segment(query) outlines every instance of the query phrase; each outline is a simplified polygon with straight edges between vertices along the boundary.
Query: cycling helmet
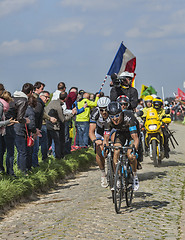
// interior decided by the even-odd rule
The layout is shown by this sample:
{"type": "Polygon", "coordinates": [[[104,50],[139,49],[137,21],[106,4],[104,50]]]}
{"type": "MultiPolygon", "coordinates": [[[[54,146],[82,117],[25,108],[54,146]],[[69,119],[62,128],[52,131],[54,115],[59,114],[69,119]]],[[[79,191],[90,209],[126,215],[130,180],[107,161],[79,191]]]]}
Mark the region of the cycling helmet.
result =
{"type": "Polygon", "coordinates": [[[167,106],[169,105],[169,102],[168,101],[164,101],[164,105],[167,106]]]}
{"type": "Polygon", "coordinates": [[[162,105],[163,107],[163,102],[161,98],[157,97],[153,99],[153,106],[156,110],[161,109],[162,105]]]}
{"type": "Polygon", "coordinates": [[[107,109],[109,114],[112,115],[116,115],[122,112],[122,110],[121,105],[117,102],[110,102],[108,105],[107,109]]]}
{"type": "Polygon", "coordinates": [[[122,106],[122,104],[127,105],[128,108],[129,104],[129,99],[126,95],[122,95],[117,98],[117,102],[121,104],[122,106]]]}
{"type": "Polygon", "coordinates": [[[107,97],[103,97],[99,98],[99,100],[97,101],[97,105],[99,108],[103,108],[107,107],[110,102],[110,99],[107,97]]]}

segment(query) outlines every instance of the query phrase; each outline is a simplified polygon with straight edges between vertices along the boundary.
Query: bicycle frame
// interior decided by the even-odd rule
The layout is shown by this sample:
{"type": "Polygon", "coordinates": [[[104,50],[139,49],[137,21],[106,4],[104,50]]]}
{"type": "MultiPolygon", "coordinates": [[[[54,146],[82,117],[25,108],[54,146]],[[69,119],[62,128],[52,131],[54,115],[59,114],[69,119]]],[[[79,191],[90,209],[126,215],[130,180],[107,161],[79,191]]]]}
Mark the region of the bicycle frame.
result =
{"type": "Polygon", "coordinates": [[[134,155],[136,150],[135,147],[136,146],[131,147],[121,146],[105,146],[104,149],[108,149],[109,151],[110,152],[114,150],[120,150],[120,152],[118,162],[116,166],[116,171],[114,181],[114,197],[113,201],[115,204],[115,209],[118,214],[120,211],[122,198],[123,198],[124,195],[126,200],[126,205],[129,207],[131,204],[133,196],[133,191],[132,184],[133,176],[132,169],[129,163],[128,157],[127,156],[127,152],[129,149],[133,150],[134,155]],[[118,180],[120,184],[120,186],[117,186],[118,180]]]}

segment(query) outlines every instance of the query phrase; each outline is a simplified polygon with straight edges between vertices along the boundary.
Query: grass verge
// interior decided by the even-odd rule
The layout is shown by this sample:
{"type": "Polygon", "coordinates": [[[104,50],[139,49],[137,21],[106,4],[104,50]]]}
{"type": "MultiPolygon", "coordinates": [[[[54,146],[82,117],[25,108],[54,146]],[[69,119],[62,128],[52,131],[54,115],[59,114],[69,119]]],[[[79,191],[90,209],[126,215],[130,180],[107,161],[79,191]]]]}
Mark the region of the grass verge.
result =
{"type": "Polygon", "coordinates": [[[58,181],[65,178],[65,176],[78,171],[83,171],[88,169],[91,165],[95,164],[95,155],[93,149],[89,148],[90,149],[81,149],[70,154],[66,156],[62,159],[58,160],[53,157],[48,157],[47,162],[39,161],[40,166],[34,169],[28,175],[23,175],[20,171],[16,170],[16,178],[12,178],[8,176],[4,175],[0,175],[0,209],[4,209],[5,207],[13,205],[17,201],[22,198],[28,197],[35,192],[45,191],[54,185],[58,181]]]}

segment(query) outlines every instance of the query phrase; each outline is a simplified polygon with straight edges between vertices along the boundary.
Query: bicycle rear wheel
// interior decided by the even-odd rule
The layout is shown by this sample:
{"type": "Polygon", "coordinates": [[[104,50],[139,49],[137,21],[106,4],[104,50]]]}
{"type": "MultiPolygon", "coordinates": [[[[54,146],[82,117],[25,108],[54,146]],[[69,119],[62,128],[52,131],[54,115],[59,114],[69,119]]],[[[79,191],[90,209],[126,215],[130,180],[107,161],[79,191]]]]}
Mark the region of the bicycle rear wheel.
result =
{"type": "Polygon", "coordinates": [[[116,168],[116,172],[114,182],[114,199],[115,209],[116,213],[119,213],[120,212],[122,197],[123,199],[123,192],[122,175],[122,167],[120,162],[119,161],[116,168]]]}
{"type": "Polygon", "coordinates": [[[128,176],[124,175],[125,181],[125,195],[126,203],[127,207],[130,207],[132,202],[133,196],[133,173],[129,165],[127,168],[127,175],[128,176]]]}

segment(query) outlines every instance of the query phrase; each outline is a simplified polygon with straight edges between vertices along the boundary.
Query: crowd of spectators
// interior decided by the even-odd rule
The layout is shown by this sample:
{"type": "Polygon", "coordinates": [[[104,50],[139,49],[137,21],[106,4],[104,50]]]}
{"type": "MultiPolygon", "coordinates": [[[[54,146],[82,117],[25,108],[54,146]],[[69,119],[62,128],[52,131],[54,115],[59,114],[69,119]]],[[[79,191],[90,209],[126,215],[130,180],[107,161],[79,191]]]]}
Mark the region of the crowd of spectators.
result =
{"type": "Polygon", "coordinates": [[[185,113],[185,101],[183,101],[178,97],[174,98],[169,98],[165,99],[164,104],[164,109],[169,109],[170,111],[172,121],[180,121],[184,123],[185,123],[184,121],[185,113]]]}
{"type": "Polygon", "coordinates": [[[0,84],[0,173],[15,176],[14,170],[15,148],[17,151],[17,168],[24,174],[26,174],[34,168],[39,166],[38,154],[40,149],[43,161],[46,161],[49,153],[53,154],[55,158],[60,159],[71,152],[72,136],[73,132],[73,126],[76,126],[75,144],[78,148],[87,147],[89,143],[88,133],[89,129],[89,120],[90,112],[93,107],[97,106],[97,102],[99,98],[99,94],[90,94],[81,89],[79,92],[77,87],[71,87],[67,93],[64,81],[59,83],[55,92],[51,93],[45,90],[45,84],[41,82],[36,82],[34,85],[30,83],[25,83],[20,91],[16,91],[12,94],[6,90],[3,84],[0,84]],[[31,146],[28,146],[27,141],[27,134],[33,137],[35,143],[31,146]],[[6,153],[6,163],[3,162],[6,153]]]}

